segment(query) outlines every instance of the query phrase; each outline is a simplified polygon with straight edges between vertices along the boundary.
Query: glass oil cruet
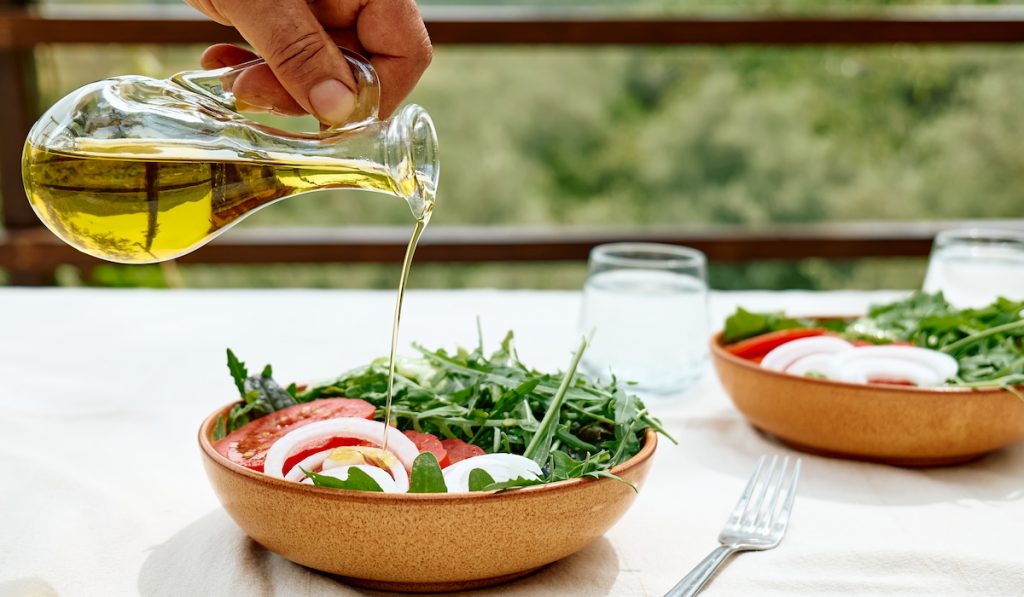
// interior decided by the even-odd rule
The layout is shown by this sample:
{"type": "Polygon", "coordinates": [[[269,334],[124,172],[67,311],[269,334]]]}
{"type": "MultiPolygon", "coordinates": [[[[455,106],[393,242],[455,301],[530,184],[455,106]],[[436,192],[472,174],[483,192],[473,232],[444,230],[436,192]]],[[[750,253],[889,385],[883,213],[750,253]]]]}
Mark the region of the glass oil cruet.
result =
{"type": "Polygon", "coordinates": [[[408,104],[388,120],[378,120],[379,83],[375,72],[363,56],[344,51],[358,83],[356,109],[349,123],[318,133],[290,133],[257,123],[239,113],[231,85],[244,70],[263,64],[262,60],[216,70],[179,73],[164,81],[140,76],[117,77],[89,84],[67,95],[50,108],[31,129],[23,156],[23,181],[33,209],[52,232],[77,249],[100,258],[121,263],[151,263],[172,259],[193,251],[259,208],[306,191],[330,188],[370,189],[405,199],[421,229],[431,215],[439,171],[436,134],[431,119],[422,107],[408,104]]]}

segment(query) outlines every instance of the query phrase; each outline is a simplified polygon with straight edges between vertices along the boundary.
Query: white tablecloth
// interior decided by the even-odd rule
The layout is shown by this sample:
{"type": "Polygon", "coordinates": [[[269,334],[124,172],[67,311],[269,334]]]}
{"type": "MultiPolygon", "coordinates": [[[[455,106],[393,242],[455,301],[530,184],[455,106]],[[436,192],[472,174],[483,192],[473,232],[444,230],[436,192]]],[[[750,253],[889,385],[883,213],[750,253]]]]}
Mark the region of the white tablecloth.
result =
{"type": "MultiPolygon", "coordinates": [[[[281,291],[132,291],[0,289],[0,596],[369,595],[287,561],[250,542],[220,508],[202,470],[194,437],[200,419],[235,395],[223,361],[227,345],[254,367],[270,361],[279,380],[326,377],[386,352],[393,295],[389,292],[281,291]]],[[[778,550],[737,556],[709,587],[706,595],[1024,595],[1024,445],[1017,446],[956,468],[913,470],[804,456],[804,475],[789,534],[778,550]]],[[[790,453],[745,425],[710,373],[685,399],[650,404],[681,444],[662,443],[648,484],[629,513],[602,539],[584,551],[522,581],[480,594],[541,595],[661,595],[714,547],[717,533],[760,453],[790,453]]],[[[563,368],[576,342],[577,293],[468,291],[410,293],[402,331],[403,345],[415,340],[430,346],[475,343],[475,315],[479,313],[488,341],[494,344],[507,329],[515,329],[522,358],[540,368],[563,368]]],[[[864,293],[735,293],[715,295],[713,309],[717,322],[739,302],[752,308],[849,313],[888,296],[864,293]]]]}

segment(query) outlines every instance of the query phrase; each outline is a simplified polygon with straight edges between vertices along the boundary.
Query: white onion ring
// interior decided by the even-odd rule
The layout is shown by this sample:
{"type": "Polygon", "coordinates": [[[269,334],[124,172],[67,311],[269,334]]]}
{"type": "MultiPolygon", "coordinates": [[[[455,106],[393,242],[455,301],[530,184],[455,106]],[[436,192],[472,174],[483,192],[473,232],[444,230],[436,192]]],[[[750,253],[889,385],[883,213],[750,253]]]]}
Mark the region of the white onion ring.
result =
{"type": "Polygon", "coordinates": [[[285,473],[284,478],[291,481],[301,481],[307,477],[301,470],[313,470],[322,465],[334,448],[329,448],[311,455],[299,462],[295,466],[285,473]]]}
{"type": "MultiPolygon", "coordinates": [[[[344,417],[319,421],[297,428],[281,437],[271,446],[264,464],[264,473],[273,477],[284,478],[283,469],[284,463],[297,447],[308,442],[317,441],[334,437],[346,437],[368,441],[379,446],[383,444],[386,426],[381,422],[351,417],[344,417]]],[[[411,470],[412,465],[419,452],[414,443],[406,436],[395,428],[391,428],[388,439],[388,450],[393,453],[407,470],[411,470]]]]}
{"type": "Polygon", "coordinates": [[[937,386],[956,376],[959,368],[957,361],[949,355],[938,351],[910,346],[896,346],[887,345],[862,347],[837,355],[833,361],[829,377],[846,381],[857,379],[863,374],[869,377],[878,377],[893,376],[898,379],[901,372],[907,373],[909,381],[913,381],[918,385],[937,386]],[[931,371],[931,376],[922,372],[921,368],[931,371]],[[844,369],[853,368],[849,373],[844,373],[844,369]],[[862,363],[870,363],[870,367],[862,363]]]}
{"type": "Polygon", "coordinates": [[[852,344],[836,336],[814,336],[816,337],[801,338],[787,342],[775,348],[766,354],[761,363],[762,367],[777,371],[786,371],[799,360],[810,355],[823,354],[833,354],[850,350],[854,348],[852,344]]]}
{"type": "MultiPolygon", "coordinates": [[[[408,476],[405,477],[405,488],[403,488],[384,470],[375,466],[369,465],[346,465],[326,470],[319,474],[332,477],[342,480],[347,480],[349,476],[349,471],[354,468],[358,469],[364,472],[374,480],[381,488],[386,493],[405,493],[408,489],[408,476]]],[[[312,484],[312,479],[306,478],[302,483],[312,484]]],[[[405,470],[401,471],[405,476],[405,470]]]]}
{"type": "Polygon", "coordinates": [[[846,361],[840,369],[833,368],[830,378],[840,381],[852,383],[870,383],[876,379],[899,380],[906,380],[919,387],[931,387],[940,385],[944,382],[934,370],[922,364],[910,361],[895,359],[873,358],[862,358],[846,361]]]}
{"type": "Polygon", "coordinates": [[[495,482],[503,482],[521,477],[529,479],[539,479],[542,473],[540,467],[532,460],[520,455],[500,453],[475,456],[455,463],[443,469],[444,480],[449,493],[468,492],[469,475],[473,469],[481,469],[487,472],[495,482]]]}
{"type": "Polygon", "coordinates": [[[806,376],[810,373],[818,373],[827,377],[833,358],[834,360],[835,354],[823,353],[818,353],[801,357],[795,361],[785,369],[785,373],[800,376],[806,376]]]}
{"type": "MultiPolygon", "coordinates": [[[[397,487],[397,491],[404,492],[408,491],[410,482],[408,473],[400,461],[394,458],[386,470],[390,472],[391,477],[395,486],[397,487]]],[[[345,464],[334,466],[328,466],[330,462],[329,454],[323,461],[324,466],[323,471],[333,471],[339,468],[343,468],[351,466],[365,466],[363,465],[357,465],[345,464]]],[[[358,450],[359,446],[353,446],[353,447],[335,448],[327,452],[342,449],[354,449],[358,450]]],[[[380,470],[385,470],[375,466],[369,465],[380,470]]]]}

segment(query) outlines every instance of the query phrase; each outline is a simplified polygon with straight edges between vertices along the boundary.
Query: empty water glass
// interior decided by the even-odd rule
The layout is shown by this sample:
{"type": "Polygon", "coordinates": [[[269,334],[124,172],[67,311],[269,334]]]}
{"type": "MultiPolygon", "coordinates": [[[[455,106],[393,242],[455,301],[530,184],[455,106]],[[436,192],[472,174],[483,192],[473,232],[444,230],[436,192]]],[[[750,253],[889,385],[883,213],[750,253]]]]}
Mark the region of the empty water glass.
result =
{"type": "Polygon", "coordinates": [[[977,229],[959,229],[940,232],[934,241],[923,289],[932,292],[942,291],[950,303],[961,308],[986,306],[1000,296],[1017,300],[1024,299],[1024,232],[1005,230],[977,229]]]}
{"type": "Polygon", "coordinates": [[[616,243],[597,246],[590,254],[589,275],[584,287],[580,326],[584,334],[595,334],[583,358],[584,371],[606,380],[613,375],[621,381],[636,381],[635,389],[642,393],[660,395],[682,392],[699,379],[706,367],[709,330],[705,255],[695,249],[669,245],[645,243],[616,243]]]}

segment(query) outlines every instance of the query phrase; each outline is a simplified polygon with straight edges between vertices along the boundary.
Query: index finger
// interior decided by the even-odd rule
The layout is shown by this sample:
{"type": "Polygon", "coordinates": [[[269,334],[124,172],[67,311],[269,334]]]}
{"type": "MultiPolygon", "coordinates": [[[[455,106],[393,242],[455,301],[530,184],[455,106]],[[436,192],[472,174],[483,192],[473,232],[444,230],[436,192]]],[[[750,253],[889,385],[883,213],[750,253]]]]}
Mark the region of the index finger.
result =
{"type": "Polygon", "coordinates": [[[265,60],[283,87],[303,109],[329,124],[339,124],[351,111],[355,103],[356,81],[342,54],[304,0],[249,0],[218,3],[220,10],[265,60]]]}
{"type": "Polygon", "coordinates": [[[380,111],[383,117],[390,115],[412,90],[432,60],[432,49],[428,34],[415,0],[369,0],[358,14],[356,25],[356,31],[360,43],[370,55],[370,60],[377,72],[381,83],[380,111]]]}

